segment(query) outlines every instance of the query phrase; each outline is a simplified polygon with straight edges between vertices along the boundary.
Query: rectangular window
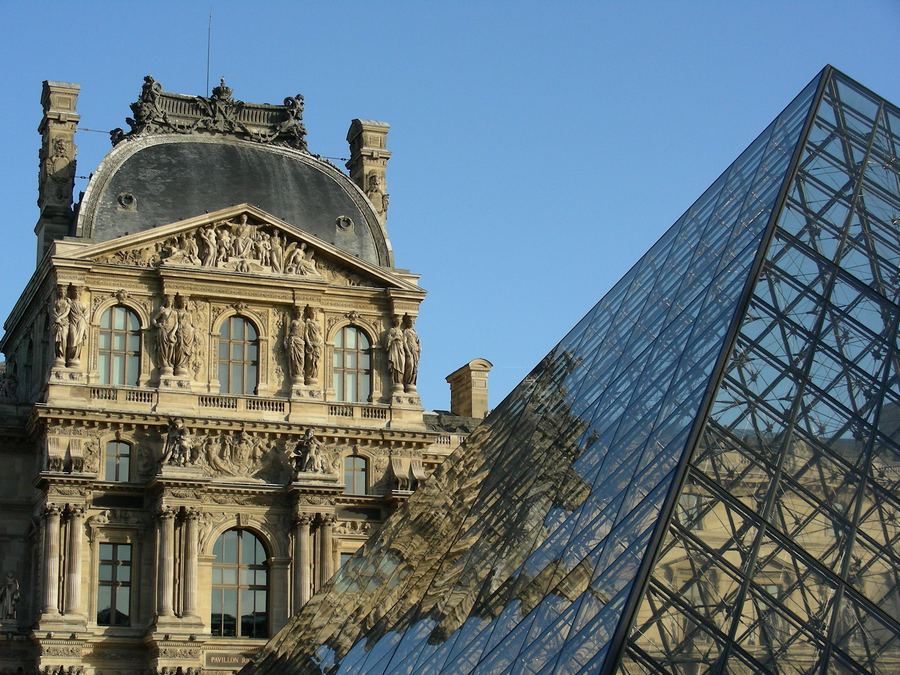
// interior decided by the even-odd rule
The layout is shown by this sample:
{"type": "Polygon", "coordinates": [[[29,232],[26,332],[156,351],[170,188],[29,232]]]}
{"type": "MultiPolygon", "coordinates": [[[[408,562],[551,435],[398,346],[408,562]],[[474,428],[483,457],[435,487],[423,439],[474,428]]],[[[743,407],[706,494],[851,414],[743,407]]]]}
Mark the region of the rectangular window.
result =
{"type": "Polygon", "coordinates": [[[130,626],[131,576],[131,544],[100,543],[98,580],[97,624],[101,626],[130,626]]]}

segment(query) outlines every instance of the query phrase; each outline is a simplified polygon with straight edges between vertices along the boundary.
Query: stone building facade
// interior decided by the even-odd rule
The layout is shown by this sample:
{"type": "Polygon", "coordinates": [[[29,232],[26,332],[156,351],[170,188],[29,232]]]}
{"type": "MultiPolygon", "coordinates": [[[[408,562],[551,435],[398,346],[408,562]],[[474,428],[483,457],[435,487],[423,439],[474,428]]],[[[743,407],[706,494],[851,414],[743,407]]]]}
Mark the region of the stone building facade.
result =
{"type": "Polygon", "coordinates": [[[282,105],[243,103],[222,83],[207,97],[172,94],[148,76],[129,119],[130,131],[113,130],[113,145],[73,209],[77,84],[43,83],[36,270],[7,320],[0,347],[7,358],[0,385],[1,478],[0,565],[5,581],[0,591],[0,673],[173,674],[234,672],[282,626],[469,432],[485,412],[487,362],[479,358],[454,373],[454,412],[425,414],[416,387],[421,346],[414,324],[425,295],[416,274],[395,267],[387,229],[387,124],[354,119],[349,130],[349,176],[306,148],[302,96],[288,97],[282,105]]]}

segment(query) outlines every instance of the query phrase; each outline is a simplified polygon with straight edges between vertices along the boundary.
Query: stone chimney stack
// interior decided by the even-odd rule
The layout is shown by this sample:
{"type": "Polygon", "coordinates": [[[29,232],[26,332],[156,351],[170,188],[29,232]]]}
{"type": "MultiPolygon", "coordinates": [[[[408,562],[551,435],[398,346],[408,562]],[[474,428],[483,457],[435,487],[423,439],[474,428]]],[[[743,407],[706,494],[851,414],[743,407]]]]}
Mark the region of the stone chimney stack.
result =
{"type": "Polygon", "coordinates": [[[471,361],[447,376],[446,381],[450,384],[451,394],[451,412],[456,415],[480,419],[485,417],[488,410],[488,374],[493,364],[485,359],[478,358],[471,361]]]}
{"type": "Polygon", "coordinates": [[[350,158],[346,165],[352,180],[366,193],[373,205],[382,225],[386,222],[389,197],[386,178],[386,165],[392,154],[387,149],[387,135],[390,127],[387,123],[367,120],[353,119],[347,137],[350,148],[350,158]]]}
{"type": "Polygon", "coordinates": [[[37,263],[43,258],[53,241],[69,235],[72,218],[72,205],[76,162],[75,131],[80,118],[76,111],[76,105],[80,88],[79,84],[59,82],[44,81],[41,99],[43,115],[38,131],[43,138],[39,156],[39,194],[38,198],[39,216],[35,229],[37,237],[37,263]]]}

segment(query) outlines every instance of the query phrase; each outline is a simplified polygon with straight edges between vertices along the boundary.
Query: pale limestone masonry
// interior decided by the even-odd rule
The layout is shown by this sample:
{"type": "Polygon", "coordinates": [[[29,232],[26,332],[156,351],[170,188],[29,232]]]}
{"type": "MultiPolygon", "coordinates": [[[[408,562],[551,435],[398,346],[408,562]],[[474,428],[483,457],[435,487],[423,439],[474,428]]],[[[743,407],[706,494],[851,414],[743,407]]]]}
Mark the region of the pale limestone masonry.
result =
{"type": "Polygon", "coordinates": [[[485,359],[478,358],[471,361],[447,376],[446,381],[450,384],[451,398],[451,413],[460,416],[480,419],[485,417],[488,411],[488,375],[493,365],[485,359]]]}
{"type": "MultiPolygon", "coordinates": [[[[352,121],[350,177],[306,150],[300,95],[287,98],[284,106],[242,104],[223,82],[209,98],[169,94],[149,76],[132,110],[131,131],[113,130],[113,148],[93,174],[74,223],[72,205],[78,85],[44,82],[39,185],[38,266],[7,320],[0,346],[6,359],[0,378],[0,580],[10,571],[20,590],[13,617],[3,619],[0,634],[0,672],[142,675],[233,673],[309,599],[468,434],[472,420],[456,424],[454,415],[426,416],[415,388],[418,353],[408,387],[392,388],[383,336],[396,319],[408,327],[406,345],[417,346],[414,322],[425,294],[415,274],[394,268],[387,232],[386,123],[352,121]],[[214,634],[213,583],[223,584],[221,537],[234,529],[260,543],[264,551],[255,582],[245,565],[232,587],[240,595],[265,589],[266,604],[237,610],[245,618],[218,615],[236,633],[261,625],[257,636],[214,634]],[[239,156],[271,177],[294,171],[303,178],[292,185],[259,185],[258,175],[241,177],[203,158],[239,156]],[[179,217],[159,216],[187,204],[194,210],[179,217]],[[274,214],[257,205],[266,201],[288,206],[274,214]],[[231,192],[201,181],[214,173],[231,192]],[[183,170],[183,190],[166,177],[183,170]],[[173,157],[187,158],[188,167],[165,164],[173,157]],[[232,324],[254,336],[234,338],[232,324]],[[304,194],[302,184],[316,185],[320,193],[304,194]]],[[[478,392],[470,395],[472,413],[486,409],[487,361],[469,363],[478,392]]]]}

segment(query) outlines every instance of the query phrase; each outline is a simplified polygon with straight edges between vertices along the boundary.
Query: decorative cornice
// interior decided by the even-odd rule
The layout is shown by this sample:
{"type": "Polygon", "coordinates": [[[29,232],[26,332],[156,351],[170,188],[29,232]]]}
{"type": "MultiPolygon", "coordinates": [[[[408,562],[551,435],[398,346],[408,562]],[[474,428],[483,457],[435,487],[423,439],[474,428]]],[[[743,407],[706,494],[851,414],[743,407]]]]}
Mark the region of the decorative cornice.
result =
{"type": "Polygon", "coordinates": [[[232,90],[222,79],[209,97],[184,95],[164,91],[161,84],[147,74],[137,101],[129,106],[134,116],[126,119],[132,131],[126,133],[120,128],[112,129],[110,136],[113,145],[130,138],[163,133],[225,135],[261,143],[283,146],[307,152],[306,131],[303,121],[304,98],[300,95],[285,98],[282,105],[245,103],[233,97],[232,90]]]}

